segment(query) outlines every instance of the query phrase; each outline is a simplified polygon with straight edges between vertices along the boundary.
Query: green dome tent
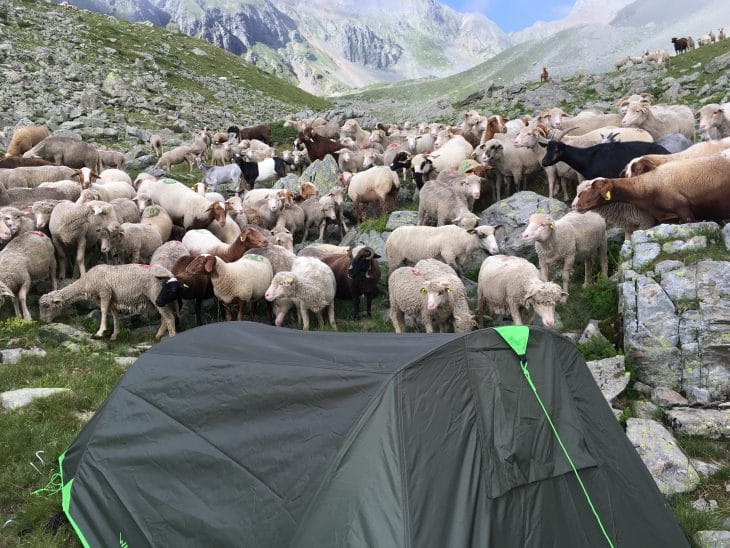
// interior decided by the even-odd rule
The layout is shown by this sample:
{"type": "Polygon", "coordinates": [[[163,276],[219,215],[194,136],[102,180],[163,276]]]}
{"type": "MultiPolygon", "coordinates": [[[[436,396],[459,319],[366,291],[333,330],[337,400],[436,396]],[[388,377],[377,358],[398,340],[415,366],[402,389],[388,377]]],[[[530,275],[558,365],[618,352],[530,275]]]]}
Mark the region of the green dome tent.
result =
{"type": "Polygon", "coordinates": [[[194,329],[156,345],[137,360],[61,458],[63,508],[84,546],[314,548],[601,547],[670,548],[688,545],[656,485],[623,432],[574,345],[558,334],[539,328],[514,327],[482,330],[466,334],[366,334],[303,332],[244,322],[225,322],[194,329]]]}

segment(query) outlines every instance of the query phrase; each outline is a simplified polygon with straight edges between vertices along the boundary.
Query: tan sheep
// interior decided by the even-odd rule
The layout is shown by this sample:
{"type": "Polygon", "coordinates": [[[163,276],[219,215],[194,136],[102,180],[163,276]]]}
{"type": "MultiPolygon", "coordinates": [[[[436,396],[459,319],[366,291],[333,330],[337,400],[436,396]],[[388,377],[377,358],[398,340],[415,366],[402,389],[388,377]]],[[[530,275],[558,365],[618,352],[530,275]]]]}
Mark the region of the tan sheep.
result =
{"type": "Polygon", "coordinates": [[[42,126],[31,125],[19,128],[14,131],[13,135],[5,157],[16,156],[21,156],[50,135],[48,129],[42,126]]]}

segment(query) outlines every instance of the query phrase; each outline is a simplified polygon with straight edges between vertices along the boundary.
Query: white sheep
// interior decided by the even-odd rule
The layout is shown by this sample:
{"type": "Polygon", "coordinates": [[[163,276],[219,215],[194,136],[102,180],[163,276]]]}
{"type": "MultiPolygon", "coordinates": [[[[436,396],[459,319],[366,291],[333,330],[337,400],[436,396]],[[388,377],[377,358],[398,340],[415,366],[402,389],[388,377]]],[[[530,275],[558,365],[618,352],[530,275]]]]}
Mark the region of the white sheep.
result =
{"type": "MultiPolygon", "coordinates": [[[[312,226],[317,226],[319,229],[319,240],[323,240],[326,227],[328,221],[333,222],[338,222],[338,210],[337,205],[333,196],[328,194],[320,198],[312,197],[300,203],[305,217],[303,236],[301,243],[305,243],[307,239],[309,231],[312,226]]],[[[345,227],[341,223],[341,236],[344,236],[345,227]]]]}
{"type": "Polygon", "coordinates": [[[105,167],[121,169],[125,163],[125,157],[123,153],[118,151],[108,150],[98,150],[99,158],[99,162],[102,168],[105,167]]]}
{"type": "Polygon", "coordinates": [[[161,315],[162,321],[155,338],[159,340],[166,332],[171,336],[175,336],[175,324],[173,312],[167,307],[157,307],[154,302],[164,282],[173,275],[169,271],[159,266],[137,265],[98,265],[92,268],[73,283],[62,289],[45,294],[39,299],[41,321],[50,322],[68,305],[81,300],[98,300],[101,311],[100,327],[94,336],[103,337],[107,328],[108,313],[111,308],[113,323],[112,341],[116,340],[120,329],[119,312],[139,313],[151,306],[155,307],[161,315]]]}
{"type": "Polygon", "coordinates": [[[440,257],[458,272],[461,266],[471,253],[480,248],[485,250],[494,255],[499,251],[494,234],[495,228],[488,225],[479,226],[474,231],[467,231],[454,225],[445,225],[439,227],[417,226],[404,226],[396,228],[389,236],[385,246],[385,251],[391,270],[399,266],[404,260],[415,263],[423,259],[440,257]]]}
{"type": "Polygon", "coordinates": [[[451,289],[452,312],[450,316],[446,319],[446,323],[453,324],[453,332],[468,332],[472,330],[475,324],[474,317],[471,312],[467,299],[466,290],[463,282],[456,272],[448,265],[436,259],[427,259],[416,262],[415,269],[428,278],[445,280],[451,289]]]}
{"type": "Polygon", "coordinates": [[[149,263],[152,255],[163,243],[156,227],[147,224],[137,223],[124,223],[114,229],[102,227],[99,237],[100,247],[102,253],[108,254],[117,260],[117,264],[138,263],[149,263]]]}
{"type": "Polygon", "coordinates": [[[160,235],[161,240],[165,242],[169,240],[171,235],[173,224],[172,220],[165,210],[165,209],[157,205],[152,205],[145,207],[140,216],[140,223],[147,224],[154,226],[160,235]]]}
{"type": "Polygon", "coordinates": [[[195,151],[192,147],[185,145],[180,145],[160,155],[158,162],[153,166],[157,169],[163,169],[169,173],[171,166],[186,162],[188,165],[188,171],[191,171],[194,164],[196,155],[195,151]]]}
{"type": "Polygon", "coordinates": [[[0,208],[0,220],[4,222],[9,229],[12,237],[16,237],[21,234],[33,231],[34,229],[34,222],[32,218],[27,216],[24,212],[17,208],[12,206],[7,206],[0,208]]]}
{"type": "Polygon", "coordinates": [[[401,267],[392,271],[388,279],[388,292],[390,304],[390,317],[396,333],[402,333],[406,330],[404,318],[406,314],[421,321],[428,333],[434,333],[434,322],[438,325],[441,331],[446,319],[453,315],[452,289],[448,278],[428,277],[414,267],[401,267]]]}
{"type": "Polygon", "coordinates": [[[60,180],[62,181],[46,182],[42,183],[36,188],[46,188],[53,189],[64,194],[64,199],[75,201],[79,198],[82,189],[80,184],[78,182],[71,180],[60,180]]]}
{"type": "MultiPolygon", "coordinates": [[[[329,266],[318,259],[309,257],[297,257],[292,264],[291,270],[278,272],[273,278],[265,294],[265,300],[279,304],[283,301],[291,303],[297,307],[302,320],[303,330],[310,330],[309,311],[316,312],[321,330],[323,326],[322,311],[327,307],[329,322],[333,330],[337,329],[335,317],[334,301],[336,290],[336,282],[334,274],[329,266]]],[[[288,311],[287,306],[279,307],[275,321],[276,326],[281,326],[288,311]]]]}
{"type": "Polygon", "coordinates": [[[593,256],[598,255],[601,266],[601,271],[604,276],[608,276],[606,224],[604,218],[597,214],[590,215],[570,212],[555,222],[548,214],[537,213],[530,216],[528,224],[521,237],[524,243],[534,242],[540,266],[541,278],[544,282],[549,280],[549,267],[553,262],[563,261],[562,275],[563,281],[563,290],[567,293],[573,266],[576,261],[583,261],[585,270],[584,287],[589,284],[592,276],[593,256]]]}
{"type": "Polygon", "coordinates": [[[470,207],[467,198],[467,194],[473,198],[475,193],[479,197],[480,178],[476,176],[466,176],[453,171],[441,172],[436,180],[426,182],[419,193],[418,225],[424,225],[429,221],[435,218],[437,227],[449,223],[454,224],[468,230],[473,228],[479,223],[479,217],[470,211],[470,207]]]}
{"type": "Polygon", "coordinates": [[[567,295],[557,284],[541,280],[537,268],[524,258],[501,255],[487,257],[482,263],[478,278],[478,307],[477,314],[479,327],[483,327],[484,307],[488,307],[492,316],[510,314],[515,325],[531,324],[535,312],[540,316],[544,325],[549,327],[554,325],[554,313],[556,305],[567,295]]]}
{"type": "Polygon", "coordinates": [[[631,103],[622,121],[623,127],[639,127],[649,132],[655,140],[671,133],[680,133],[692,142],[694,138],[694,116],[690,107],[683,105],[661,105],[651,106],[644,103],[631,103]]]}
{"type": "Polygon", "coordinates": [[[721,139],[730,136],[730,101],[729,103],[719,104],[715,103],[706,105],[701,108],[699,113],[700,119],[699,129],[703,141],[721,139]]]}
{"type": "MultiPolygon", "coordinates": [[[[35,202],[32,207],[32,211],[35,221],[35,227],[38,229],[42,229],[46,227],[50,218],[52,212],[55,207],[61,200],[40,200],[35,202]]],[[[4,239],[0,234],[0,240],[4,239]]],[[[3,226],[7,226],[4,223],[3,221],[3,226]]],[[[10,233],[9,228],[7,233],[10,233]]]]}
{"type": "Polygon", "coordinates": [[[388,204],[395,204],[396,195],[400,186],[398,175],[387,166],[375,166],[355,174],[344,173],[343,177],[345,181],[348,195],[355,204],[357,214],[358,224],[363,218],[362,203],[378,201],[381,209],[381,214],[388,210],[388,204]]]}
{"type": "Polygon", "coordinates": [[[27,232],[13,239],[0,253],[0,305],[4,294],[12,298],[16,316],[21,316],[28,321],[32,319],[26,302],[26,298],[32,284],[41,280],[50,279],[53,290],[57,289],[56,268],[56,261],[52,242],[45,234],[38,232],[27,232]]]}
{"type": "Polygon", "coordinates": [[[461,162],[470,157],[474,149],[473,146],[463,137],[458,135],[451,138],[444,144],[426,156],[431,160],[434,170],[438,172],[449,170],[456,170],[461,162]]]}
{"type": "Polygon", "coordinates": [[[156,133],[150,134],[149,141],[148,141],[155,155],[159,158],[163,153],[163,148],[162,139],[160,135],[156,133]]]}
{"type": "Polygon", "coordinates": [[[6,189],[17,188],[34,188],[45,182],[52,182],[71,179],[75,170],[65,166],[57,166],[47,165],[45,166],[21,167],[0,170],[0,182],[6,189]]]}
{"type": "Polygon", "coordinates": [[[272,267],[268,259],[257,254],[246,255],[231,263],[224,262],[220,257],[205,254],[197,257],[186,267],[186,271],[192,274],[203,274],[210,277],[215,295],[224,305],[226,309],[226,320],[232,320],[231,305],[238,303],[237,319],[242,320],[244,316],[244,310],[247,303],[253,303],[264,296],[273,276],[272,267]]]}
{"type": "Polygon", "coordinates": [[[497,176],[495,185],[497,201],[501,199],[501,187],[505,187],[505,193],[509,193],[509,178],[514,181],[516,191],[526,188],[526,175],[540,171],[542,167],[535,152],[530,148],[516,147],[512,139],[502,136],[494,138],[478,146],[474,151],[477,161],[494,167],[497,176]]]}

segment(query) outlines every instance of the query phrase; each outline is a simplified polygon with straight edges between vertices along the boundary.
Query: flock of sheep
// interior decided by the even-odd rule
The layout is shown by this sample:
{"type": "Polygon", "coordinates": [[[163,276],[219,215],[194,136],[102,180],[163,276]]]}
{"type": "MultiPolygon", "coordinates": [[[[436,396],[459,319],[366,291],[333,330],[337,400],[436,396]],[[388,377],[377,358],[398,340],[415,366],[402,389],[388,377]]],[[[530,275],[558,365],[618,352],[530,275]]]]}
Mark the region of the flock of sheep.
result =
{"type": "Polygon", "coordinates": [[[352,299],[354,319],[360,318],[360,297],[365,296],[368,317],[381,274],[378,253],[366,246],[349,247],[320,243],[294,251],[294,241],[305,243],[312,227],[323,241],[328,223],[338,225],[340,237],[348,230],[345,218],[345,198],[355,203],[355,224],[365,217],[363,205],[375,201],[383,212],[394,208],[403,181],[412,179],[419,206],[417,225],[395,228],[386,242],[385,253],[390,272],[387,283],[392,322],[397,333],[405,330],[404,315],[417,319],[426,329],[467,331],[483,321],[486,307],[492,315],[509,314],[515,323],[532,322],[535,312],[546,326],[553,326],[555,306],[566,297],[575,261],[585,265],[584,285],[590,283],[595,259],[607,276],[607,222],[625,229],[625,234],[660,223],[730,219],[730,105],[706,105],[697,113],[702,141],[694,145],[695,113],[685,105],[652,105],[647,95],[633,95],[617,100],[614,114],[590,109],[571,115],[557,107],[515,120],[467,111],[460,128],[433,124],[380,125],[369,131],[350,119],[341,127],[322,119],[291,121],[298,131],[294,149],[278,153],[269,145],[266,125],[214,134],[202,129],[190,143],[164,152],[158,135],[149,140],[165,170],[180,162],[200,168],[202,181],[191,188],[170,178],[158,178],[143,172],[133,181],[119,160],[78,139],[49,135],[45,127],[31,126],[15,130],[7,155],[0,163],[0,296],[12,299],[16,314],[31,319],[26,298],[33,284],[49,279],[52,290],[40,297],[40,320],[50,321],[77,300],[97,300],[102,311],[98,337],[105,335],[109,311],[113,320],[112,340],[119,334],[119,314],[154,306],[163,318],[157,336],[174,335],[181,301],[194,299],[197,324],[202,323],[201,302],[215,296],[224,307],[227,320],[255,314],[257,301],[266,301],[269,321],[282,326],[292,310],[305,330],[313,311],[322,326],[325,309],[332,328],[336,328],[334,298],[352,299]],[[525,187],[528,177],[545,172],[551,198],[559,186],[566,201],[572,198],[573,211],[558,220],[537,211],[526,220],[522,240],[535,246],[540,269],[523,258],[499,255],[497,226],[480,225],[474,204],[485,204],[490,186],[493,201],[525,187]],[[291,189],[254,187],[331,154],[342,172],[323,196],[312,182],[302,180],[291,189]],[[477,248],[489,253],[479,269],[476,321],[468,302],[461,269],[477,248]],[[552,263],[562,266],[562,287],[548,280],[552,263]],[[57,280],[70,274],[75,281],[59,290],[57,280]],[[224,182],[234,186],[232,196],[224,197],[224,182]],[[202,162],[209,154],[216,165],[202,162]]]}
{"type": "MultiPolygon", "coordinates": [[[[676,55],[680,54],[690,50],[724,40],[726,36],[723,28],[719,28],[717,32],[711,30],[698,38],[697,43],[691,36],[681,37],[674,37],[671,39],[676,55]]],[[[670,53],[663,49],[652,52],[648,50],[643,52],[641,56],[625,56],[615,62],[614,65],[617,71],[626,66],[635,65],[639,65],[645,63],[653,63],[660,68],[664,68],[671,57],[670,53]]]]}

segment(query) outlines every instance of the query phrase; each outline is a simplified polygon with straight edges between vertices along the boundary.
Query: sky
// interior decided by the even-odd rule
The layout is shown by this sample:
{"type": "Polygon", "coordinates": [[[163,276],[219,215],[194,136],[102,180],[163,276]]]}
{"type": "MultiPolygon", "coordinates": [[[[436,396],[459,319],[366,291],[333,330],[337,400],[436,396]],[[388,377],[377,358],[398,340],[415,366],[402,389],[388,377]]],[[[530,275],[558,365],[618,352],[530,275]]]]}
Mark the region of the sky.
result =
{"type": "Polygon", "coordinates": [[[445,4],[460,12],[477,12],[482,13],[495,22],[504,32],[511,32],[521,30],[539,20],[548,21],[562,18],[566,16],[575,2],[570,0],[440,0],[445,4]]]}

